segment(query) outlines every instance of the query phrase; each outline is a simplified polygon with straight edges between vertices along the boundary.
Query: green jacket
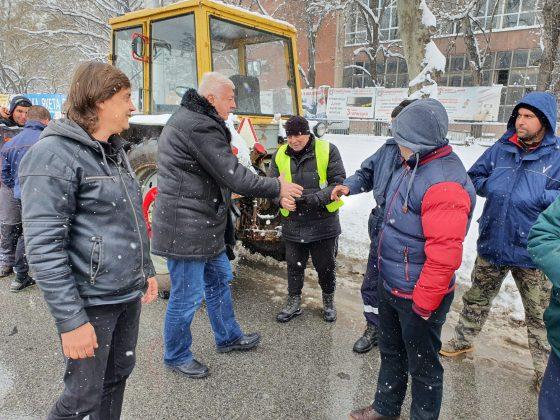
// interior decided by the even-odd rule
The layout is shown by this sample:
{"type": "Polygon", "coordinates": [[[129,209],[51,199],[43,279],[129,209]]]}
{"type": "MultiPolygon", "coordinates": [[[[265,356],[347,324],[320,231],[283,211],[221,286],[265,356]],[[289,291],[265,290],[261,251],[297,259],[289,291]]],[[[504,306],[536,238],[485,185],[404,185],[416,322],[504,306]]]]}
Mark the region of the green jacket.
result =
{"type": "Polygon", "coordinates": [[[560,198],[557,198],[545,211],[540,214],[529,235],[528,240],[528,250],[535,264],[540,267],[553,284],[552,294],[549,306],[545,312],[544,319],[547,329],[548,341],[558,357],[560,357],[560,198]]]}

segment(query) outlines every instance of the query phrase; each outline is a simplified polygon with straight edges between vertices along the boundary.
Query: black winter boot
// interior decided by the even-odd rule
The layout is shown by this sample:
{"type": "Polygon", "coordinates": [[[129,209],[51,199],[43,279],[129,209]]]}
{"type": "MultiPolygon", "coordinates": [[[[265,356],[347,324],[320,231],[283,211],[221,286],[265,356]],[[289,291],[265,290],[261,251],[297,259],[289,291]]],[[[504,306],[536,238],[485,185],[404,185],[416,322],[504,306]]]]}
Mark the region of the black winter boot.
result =
{"type": "Polygon", "coordinates": [[[378,335],[377,326],[368,322],[366,329],[361,337],[354,343],[353,351],[357,353],[365,353],[372,349],[373,347],[377,345],[378,341],[378,335]]]}
{"type": "Polygon", "coordinates": [[[323,317],[326,322],[335,322],[337,315],[334,303],[334,292],[329,294],[324,293],[322,294],[323,300],[323,307],[324,305],[323,313],[323,317]]]}
{"type": "Polygon", "coordinates": [[[301,304],[301,295],[296,295],[294,296],[288,296],[286,304],[282,310],[277,316],[277,321],[282,323],[290,321],[293,318],[300,315],[302,313],[301,304]]]}
{"type": "Polygon", "coordinates": [[[15,279],[11,282],[10,289],[11,292],[19,292],[30,286],[34,285],[35,284],[35,280],[28,275],[29,274],[21,275],[17,274],[15,279]]]}

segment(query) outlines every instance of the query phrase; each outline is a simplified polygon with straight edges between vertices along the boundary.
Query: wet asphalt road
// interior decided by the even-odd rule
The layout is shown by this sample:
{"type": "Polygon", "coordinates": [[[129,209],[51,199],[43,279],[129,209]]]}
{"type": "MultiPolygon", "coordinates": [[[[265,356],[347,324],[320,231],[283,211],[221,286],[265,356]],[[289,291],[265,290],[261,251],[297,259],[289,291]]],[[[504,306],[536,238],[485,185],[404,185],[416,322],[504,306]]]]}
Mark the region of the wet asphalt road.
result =
{"type": "MultiPolygon", "coordinates": [[[[337,290],[338,319],[335,324],[326,324],[321,318],[319,290],[314,279],[308,280],[304,291],[306,307],[302,316],[287,324],[278,324],[273,320],[285,297],[285,284],[282,267],[267,265],[259,261],[246,261],[240,263],[233,285],[236,310],[241,324],[247,332],[260,331],[264,338],[259,348],[249,353],[218,354],[215,350],[209,323],[204,310],[199,311],[193,324],[194,350],[196,356],[209,365],[212,375],[204,380],[189,380],[162,368],[162,323],[166,304],[163,300],[143,309],[136,368],[128,383],[123,412],[123,419],[345,419],[350,410],[369,404],[374,395],[379,356],[376,350],[364,355],[354,354],[350,348],[363,329],[357,274],[355,279],[345,279],[337,290]]],[[[0,419],[43,419],[62,388],[63,362],[53,322],[39,291],[35,287],[18,294],[8,292],[9,279],[0,279],[0,419]]],[[[530,356],[526,347],[524,327],[513,325],[506,320],[498,320],[482,335],[476,353],[460,360],[445,361],[445,388],[441,419],[536,419],[536,394],[531,388],[530,356]],[[497,341],[492,334],[501,336],[497,341]]],[[[457,317],[456,313],[460,300],[456,297],[452,314],[444,330],[444,337],[449,336],[457,317]]],[[[409,400],[408,395],[403,414],[407,419],[409,400]]]]}

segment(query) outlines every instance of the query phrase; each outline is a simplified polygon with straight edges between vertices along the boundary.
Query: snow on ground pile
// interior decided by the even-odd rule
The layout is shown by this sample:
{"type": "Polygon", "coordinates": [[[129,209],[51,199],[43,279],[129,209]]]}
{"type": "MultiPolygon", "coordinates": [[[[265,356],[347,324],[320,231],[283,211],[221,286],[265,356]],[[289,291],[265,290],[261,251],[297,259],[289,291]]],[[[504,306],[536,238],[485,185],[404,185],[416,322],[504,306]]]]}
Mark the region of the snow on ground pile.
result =
{"type": "MultiPolygon", "coordinates": [[[[342,255],[366,260],[368,255],[370,242],[367,230],[367,222],[369,214],[375,203],[372,193],[365,193],[355,196],[344,198],[345,204],[340,211],[340,217],[342,228],[339,245],[339,251],[342,255]]],[[[347,176],[352,175],[359,168],[362,161],[372,154],[383,145],[387,137],[382,137],[358,135],[329,135],[324,138],[337,146],[342,156],[347,176]]],[[[463,261],[461,266],[457,273],[458,283],[470,285],[470,276],[476,257],[476,242],[478,235],[478,220],[481,215],[485,199],[477,196],[477,201],[471,224],[464,244],[463,261]]],[[[496,300],[495,305],[499,311],[510,313],[514,319],[524,319],[524,313],[520,297],[512,277],[508,275],[496,300]]],[[[479,145],[465,146],[453,145],[453,150],[461,159],[467,171],[487,148],[479,145]]]]}

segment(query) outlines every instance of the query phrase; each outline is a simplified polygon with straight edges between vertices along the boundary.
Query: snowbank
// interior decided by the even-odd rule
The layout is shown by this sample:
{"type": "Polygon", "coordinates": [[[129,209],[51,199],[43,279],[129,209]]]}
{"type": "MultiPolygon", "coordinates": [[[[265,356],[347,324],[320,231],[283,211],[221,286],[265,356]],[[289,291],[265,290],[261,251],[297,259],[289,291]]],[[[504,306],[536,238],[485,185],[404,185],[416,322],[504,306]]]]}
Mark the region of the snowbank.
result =
{"type": "MultiPolygon", "coordinates": [[[[342,234],[340,238],[340,253],[346,256],[366,260],[368,255],[370,242],[367,230],[367,220],[375,202],[371,193],[363,194],[344,198],[345,204],[340,211],[340,216],[342,227],[342,234]]],[[[383,145],[386,137],[348,135],[327,135],[325,138],[333,143],[339,148],[345,167],[347,176],[352,175],[359,168],[362,161],[383,145]]],[[[478,197],[471,225],[464,244],[463,260],[462,265],[457,273],[458,283],[470,285],[470,276],[476,257],[476,242],[478,235],[478,221],[484,205],[484,198],[478,197]]],[[[511,275],[509,275],[504,283],[500,292],[495,302],[496,310],[511,313],[514,319],[524,319],[523,309],[520,297],[511,275]]],[[[470,146],[453,146],[454,151],[461,159],[468,170],[486,148],[478,145],[470,146]]]]}

